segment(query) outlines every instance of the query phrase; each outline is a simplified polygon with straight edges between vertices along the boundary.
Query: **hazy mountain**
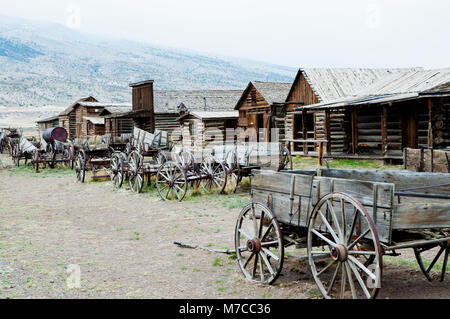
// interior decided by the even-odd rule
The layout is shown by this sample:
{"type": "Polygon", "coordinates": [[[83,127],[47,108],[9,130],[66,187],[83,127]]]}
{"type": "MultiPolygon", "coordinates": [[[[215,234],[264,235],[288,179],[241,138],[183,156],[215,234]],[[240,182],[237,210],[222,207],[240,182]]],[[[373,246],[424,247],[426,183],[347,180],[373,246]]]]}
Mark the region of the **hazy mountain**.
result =
{"type": "Polygon", "coordinates": [[[131,91],[128,87],[128,83],[154,78],[156,89],[244,89],[249,80],[254,80],[287,82],[292,80],[297,69],[242,59],[210,56],[177,49],[159,47],[148,44],[125,40],[111,40],[78,32],[57,24],[24,20],[23,19],[0,16],[0,106],[19,106],[66,105],[81,97],[91,95],[100,100],[119,102],[129,102],[131,91]]]}

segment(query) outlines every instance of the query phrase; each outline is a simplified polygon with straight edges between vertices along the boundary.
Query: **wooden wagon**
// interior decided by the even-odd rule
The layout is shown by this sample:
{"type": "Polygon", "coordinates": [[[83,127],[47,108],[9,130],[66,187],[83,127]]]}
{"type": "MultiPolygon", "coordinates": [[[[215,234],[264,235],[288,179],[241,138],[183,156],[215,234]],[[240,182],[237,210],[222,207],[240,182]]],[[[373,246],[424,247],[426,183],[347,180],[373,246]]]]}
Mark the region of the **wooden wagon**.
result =
{"type": "Polygon", "coordinates": [[[4,153],[6,149],[11,156],[13,151],[14,146],[18,144],[20,140],[22,134],[21,133],[18,129],[12,128],[10,128],[6,129],[1,129],[0,132],[0,153],[4,153]]]}
{"type": "Polygon", "coordinates": [[[168,158],[166,151],[170,150],[171,144],[168,138],[168,134],[164,131],[156,130],[154,134],[135,127],[128,143],[127,143],[125,152],[114,152],[111,157],[111,164],[109,170],[111,180],[115,186],[119,188],[123,186],[123,181],[127,178],[132,191],[139,194],[142,191],[144,183],[144,176],[146,176],[149,185],[151,176],[155,175],[162,163],[166,162],[168,158]]]}
{"type": "Polygon", "coordinates": [[[187,194],[189,186],[196,188],[200,186],[208,193],[212,192],[216,190],[222,192],[226,184],[226,173],[223,163],[218,163],[210,156],[197,162],[194,156],[190,151],[181,148],[172,150],[172,145],[167,136],[167,132],[156,130],[154,134],[135,128],[133,132],[133,136],[132,141],[127,149],[131,150],[130,154],[120,153],[116,153],[112,156],[110,169],[111,179],[116,187],[121,187],[125,178],[127,177],[132,191],[138,193],[142,191],[144,182],[144,176],[146,176],[149,186],[151,182],[151,176],[155,176],[156,189],[163,200],[175,200],[182,201],[187,194]]]}
{"type": "Polygon", "coordinates": [[[0,128],[0,154],[1,154],[7,150],[9,141],[8,139],[9,137],[12,133],[10,130],[6,129],[0,128]]]}
{"type": "Polygon", "coordinates": [[[320,291],[325,298],[337,297],[342,298],[375,298],[381,286],[382,266],[383,255],[399,256],[398,250],[413,248],[420,268],[428,280],[433,280],[432,268],[441,257],[443,264],[439,279],[444,281],[450,249],[450,174],[440,173],[419,173],[399,171],[374,171],[319,169],[308,171],[284,171],[278,172],[259,170],[253,172],[251,195],[252,203],[243,208],[238,218],[235,231],[235,243],[239,267],[247,278],[269,284],[276,280],[282,269],[284,257],[284,248],[291,245],[306,249],[307,255],[302,257],[308,260],[312,275],[320,291]],[[430,265],[425,266],[423,254],[432,255],[430,265]]]}
{"type": "Polygon", "coordinates": [[[227,172],[233,191],[235,192],[243,177],[247,177],[250,176],[252,170],[259,169],[263,167],[270,168],[277,170],[282,170],[286,168],[292,169],[292,158],[290,153],[286,146],[281,143],[263,142],[259,142],[255,143],[249,143],[233,145],[215,146],[212,150],[212,155],[219,161],[223,162],[226,168],[227,172]]]}
{"type": "Polygon", "coordinates": [[[18,167],[20,166],[20,160],[24,160],[26,166],[28,160],[32,160],[33,153],[38,149],[39,143],[34,140],[29,140],[23,136],[17,139],[9,137],[9,141],[11,149],[11,155],[14,165],[18,167]]]}
{"type": "Polygon", "coordinates": [[[207,193],[217,192],[222,193],[226,187],[227,181],[227,175],[226,168],[223,162],[216,160],[212,155],[202,156],[198,159],[189,151],[181,148],[180,152],[172,152],[172,159],[163,163],[159,168],[156,175],[156,185],[158,193],[163,200],[175,200],[182,201],[186,195],[190,187],[195,190],[201,187],[207,193]]]}
{"type": "Polygon", "coordinates": [[[42,133],[39,145],[33,152],[32,164],[36,173],[39,172],[40,166],[54,168],[57,163],[62,163],[67,165],[72,169],[74,168],[75,156],[75,146],[69,141],[67,141],[67,131],[61,127],[54,127],[46,130],[42,133]]]}

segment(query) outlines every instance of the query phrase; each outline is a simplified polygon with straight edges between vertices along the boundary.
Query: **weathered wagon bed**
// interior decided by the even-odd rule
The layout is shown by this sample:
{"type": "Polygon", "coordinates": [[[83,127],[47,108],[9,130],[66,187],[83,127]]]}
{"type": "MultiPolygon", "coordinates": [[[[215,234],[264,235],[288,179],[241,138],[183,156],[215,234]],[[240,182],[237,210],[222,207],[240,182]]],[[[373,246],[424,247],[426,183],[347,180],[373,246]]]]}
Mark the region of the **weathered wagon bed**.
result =
{"type": "Polygon", "coordinates": [[[351,287],[351,297],[358,297],[356,286],[361,287],[361,295],[370,298],[376,296],[381,280],[382,256],[387,254],[396,256],[399,249],[413,248],[419,265],[428,280],[432,279],[430,271],[439,258],[443,255],[443,266],[440,279],[444,280],[450,247],[450,174],[418,173],[399,171],[376,171],[319,169],[315,170],[283,171],[279,172],[260,170],[253,171],[251,196],[252,203],[243,209],[238,219],[235,238],[239,264],[246,277],[268,283],[274,282],[279,274],[282,267],[284,246],[295,245],[307,248],[309,264],[320,291],[326,297],[334,296],[345,297],[346,277],[351,287]],[[439,250],[428,268],[423,265],[422,253],[438,246],[439,250]],[[325,288],[327,272],[336,266],[333,276],[328,278],[330,286],[325,288]],[[341,282],[341,292],[334,292],[337,277],[341,282]],[[373,287],[363,284],[367,280],[373,281],[373,287]],[[323,264],[328,257],[328,263],[323,264]]]}

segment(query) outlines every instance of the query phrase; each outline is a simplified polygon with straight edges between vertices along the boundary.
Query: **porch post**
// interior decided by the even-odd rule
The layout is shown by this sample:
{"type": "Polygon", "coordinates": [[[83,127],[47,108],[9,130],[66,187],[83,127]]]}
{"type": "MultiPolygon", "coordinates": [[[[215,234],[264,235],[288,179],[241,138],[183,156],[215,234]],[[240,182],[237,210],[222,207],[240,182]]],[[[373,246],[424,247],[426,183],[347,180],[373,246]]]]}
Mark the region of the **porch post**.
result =
{"type": "Polygon", "coordinates": [[[388,150],[387,135],[387,109],[386,105],[383,105],[382,107],[381,122],[381,127],[382,143],[382,147],[381,151],[382,157],[386,157],[387,155],[388,150]]]}
{"type": "Polygon", "coordinates": [[[351,120],[352,138],[352,154],[355,155],[357,150],[357,112],[355,108],[354,107],[351,111],[351,120]]]}

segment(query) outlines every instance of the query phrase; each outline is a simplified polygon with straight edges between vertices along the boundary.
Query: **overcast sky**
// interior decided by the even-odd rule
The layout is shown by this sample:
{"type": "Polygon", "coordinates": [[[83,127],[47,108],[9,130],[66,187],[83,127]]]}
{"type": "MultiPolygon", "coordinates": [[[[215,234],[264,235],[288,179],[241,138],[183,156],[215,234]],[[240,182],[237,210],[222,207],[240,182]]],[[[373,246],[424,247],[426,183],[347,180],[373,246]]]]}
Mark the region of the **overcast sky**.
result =
{"type": "Polygon", "coordinates": [[[328,1],[322,0],[299,1],[277,0],[128,0],[43,0],[39,1],[9,0],[0,0],[0,14],[57,22],[87,32],[137,40],[165,46],[190,49],[196,51],[247,58],[296,67],[390,67],[421,66],[429,68],[450,67],[450,0],[393,0],[389,1],[337,0],[328,1]]]}

